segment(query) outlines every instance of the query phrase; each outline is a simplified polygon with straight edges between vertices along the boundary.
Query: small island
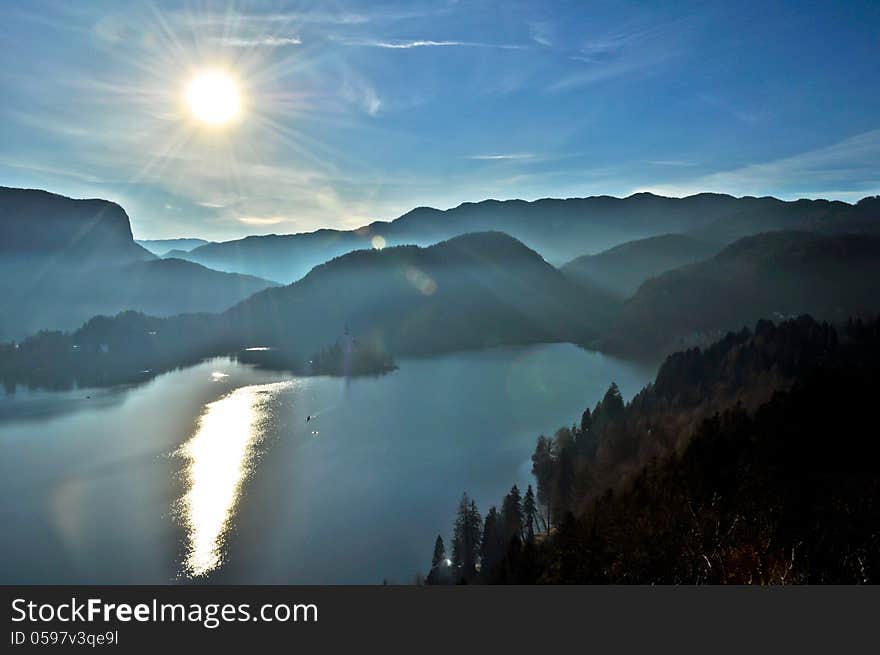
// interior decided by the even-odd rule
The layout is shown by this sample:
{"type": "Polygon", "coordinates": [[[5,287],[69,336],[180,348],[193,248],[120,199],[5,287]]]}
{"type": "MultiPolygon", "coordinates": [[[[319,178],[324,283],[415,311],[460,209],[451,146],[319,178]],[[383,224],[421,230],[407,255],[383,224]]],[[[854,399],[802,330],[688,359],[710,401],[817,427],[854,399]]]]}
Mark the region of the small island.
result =
{"type": "Polygon", "coordinates": [[[397,368],[390,356],[380,344],[375,342],[364,342],[354,338],[346,327],[345,333],[335,344],[324,349],[310,358],[309,367],[312,374],[319,375],[345,376],[380,375],[391,371],[397,368]]]}
{"type": "Polygon", "coordinates": [[[348,377],[386,374],[397,368],[388,352],[376,340],[366,341],[353,337],[347,327],[344,332],[333,345],[328,346],[307,358],[303,357],[301,353],[289,348],[264,346],[247,348],[237,353],[236,358],[239,362],[256,365],[262,368],[278,370],[289,370],[298,375],[320,375],[348,377]]]}

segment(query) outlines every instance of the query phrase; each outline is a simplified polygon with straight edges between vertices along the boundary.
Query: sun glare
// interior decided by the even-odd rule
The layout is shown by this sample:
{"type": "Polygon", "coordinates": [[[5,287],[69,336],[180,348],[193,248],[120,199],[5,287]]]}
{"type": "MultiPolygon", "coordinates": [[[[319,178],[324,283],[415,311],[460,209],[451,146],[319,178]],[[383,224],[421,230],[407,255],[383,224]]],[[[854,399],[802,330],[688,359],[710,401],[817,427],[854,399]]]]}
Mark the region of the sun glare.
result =
{"type": "Polygon", "coordinates": [[[186,90],[186,100],[190,111],[195,118],[204,123],[217,126],[227,124],[237,116],[241,108],[241,96],[237,85],[234,79],[226,73],[214,71],[200,74],[194,77],[189,83],[186,90]]]}
{"type": "Polygon", "coordinates": [[[175,452],[186,460],[185,477],[188,489],[185,495],[177,502],[177,510],[187,530],[188,551],[183,566],[185,574],[195,577],[205,575],[222,564],[227,533],[234,517],[244,482],[253,470],[256,448],[264,436],[264,418],[272,397],[291,385],[287,382],[242,387],[207,405],[194,435],[175,452]]]}

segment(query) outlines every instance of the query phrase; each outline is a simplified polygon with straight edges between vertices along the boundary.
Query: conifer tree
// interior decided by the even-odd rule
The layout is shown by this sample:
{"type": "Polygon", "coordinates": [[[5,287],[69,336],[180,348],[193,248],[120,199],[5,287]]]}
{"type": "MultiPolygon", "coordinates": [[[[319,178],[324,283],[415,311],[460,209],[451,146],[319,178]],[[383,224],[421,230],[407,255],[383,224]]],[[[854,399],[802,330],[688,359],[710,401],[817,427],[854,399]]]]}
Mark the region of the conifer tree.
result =
{"type": "Polygon", "coordinates": [[[534,539],[535,532],[538,527],[539,515],[532,485],[529,485],[523,499],[522,506],[523,520],[525,528],[525,539],[526,543],[532,542],[534,539]]]}
{"type": "Polygon", "coordinates": [[[515,536],[522,539],[523,527],[523,516],[521,495],[517,486],[515,484],[503,500],[501,515],[502,523],[502,528],[501,532],[505,547],[510,540],[515,536]]]}
{"type": "Polygon", "coordinates": [[[461,574],[464,579],[471,577],[475,572],[479,554],[482,525],[482,520],[475,503],[465,491],[460,502],[454,529],[452,549],[453,563],[460,568],[461,574]]]}
{"type": "Polygon", "coordinates": [[[435,542],[434,550],[432,558],[432,568],[438,566],[446,557],[445,545],[444,544],[441,536],[439,534],[435,542]]]}
{"type": "Polygon", "coordinates": [[[499,514],[493,505],[487,513],[483,527],[480,555],[482,577],[484,582],[493,583],[495,579],[495,573],[503,555],[502,541],[499,529],[499,514]]]}
{"type": "Polygon", "coordinates": [[[546,508],[545,526],[549,531],[550,523],[550,507],[553,494],[554,462],[553,441],[542,435],[537,440],[535,451],[532,456],[532,474],[536,477],[537,487],[537,501],[546,508]]]}

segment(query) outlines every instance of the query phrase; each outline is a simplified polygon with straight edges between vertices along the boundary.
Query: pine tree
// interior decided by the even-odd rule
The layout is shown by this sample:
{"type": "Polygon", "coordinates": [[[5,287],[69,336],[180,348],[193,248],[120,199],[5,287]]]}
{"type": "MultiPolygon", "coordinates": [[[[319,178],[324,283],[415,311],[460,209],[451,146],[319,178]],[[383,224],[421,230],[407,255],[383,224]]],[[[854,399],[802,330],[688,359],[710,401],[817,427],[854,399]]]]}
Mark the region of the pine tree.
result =
{"type": "Polygon", "coordinates": [[[525,539],[527,543],[533,542],[536,529],[538,528],[539,515],[532,485],[529,485],[523,499],[522,505],[523,517],[526,535],[525,539]]]}
{"type": "Polygon", "coordinates": [[[446,559],[446,555],[445,546],[443,542],[442,538],[439,534],[435,542],[434,551],[432,558],[432,568],[437,567],[442,561],[446,559]]]}
{"type": "Polygon", "coordinates": [[[583,413],[581,418],[580,431],[583,434],[587,434],[591,431],[592,424],[591,413],[588,407],[583,413]]]}
{"type": "Polygon", "coordinates": [[[452,551],[453,563],[459,568],[463,579],[469,578],[475,573],[477,560],[479,555],[481,533],[482,529],[482,520],[475,503],[465,492],[460,502],[454,528],[452,551]]]}
{"type": "Polygon", "coordinates": [[[521,495],[517,486],[515,484],[503,500],[501,515],[502,525],[501,533],[505,546],[515,535],[522,539],[523,527],[523,516],[521,495]]]}
{"type": "Polygon", "coordinates": [[[612,382],[603,399],[602,406],[603,411],[608,419],[614,419],[620,416],[624,410],[624,402],[620,391],[616,383],[612,382]]]}
{"type": "Polygon", "coordinates": [[[537,501],[546,508],[545,526],[549,531],[550,523],[550,506],[553,494],[554,461],[553,442],[542,434],[537,441],[535,450],[531,458],[533,463],[532,472],[536,479],[537,485],[537,501]]]}
{"type": "Polygon", "coordinates": [[[487,513],[483,527],[480,553],[482,578],[484,582],[493,583],[495,579],[497,569],[503,555],[502,540],[499,531],[499,514],[493,505],[487,513]]]}

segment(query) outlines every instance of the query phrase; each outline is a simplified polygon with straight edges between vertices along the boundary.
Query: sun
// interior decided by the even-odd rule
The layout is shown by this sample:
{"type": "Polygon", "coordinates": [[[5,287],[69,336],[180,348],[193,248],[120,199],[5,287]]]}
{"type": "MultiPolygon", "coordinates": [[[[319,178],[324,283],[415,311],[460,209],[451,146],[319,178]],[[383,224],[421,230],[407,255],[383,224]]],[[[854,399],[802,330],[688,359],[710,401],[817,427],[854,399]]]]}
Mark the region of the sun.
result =
{"type": "Polygon", "coordinates": [[[235,80],[231,75],[221,71],[211,71],[198,74],[191,79],[186,88],[186,102],[191,113],[196,119],[203,123],[215,126],[225,125],[232,121],[239,113],[241,109],[241,95],[235,80]]]}

